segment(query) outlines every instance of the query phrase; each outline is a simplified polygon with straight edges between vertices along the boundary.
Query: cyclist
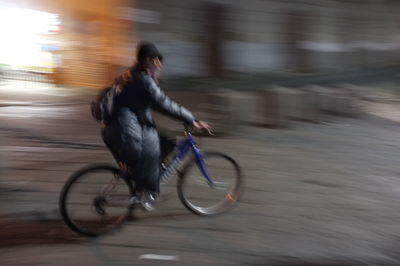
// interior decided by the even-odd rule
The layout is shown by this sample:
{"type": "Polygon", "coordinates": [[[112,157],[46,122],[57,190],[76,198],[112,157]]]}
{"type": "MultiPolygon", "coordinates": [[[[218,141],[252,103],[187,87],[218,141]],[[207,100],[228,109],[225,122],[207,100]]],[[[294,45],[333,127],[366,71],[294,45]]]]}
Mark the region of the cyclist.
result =
{"type": "Polygon", "coordinates": [[[199,129],[210,127],[206,122],[196,120],[192,113],[166,96],[158,85],[158,80],[162,67],[162,55],[153,43],[143,42],[138,45],[136,63],[115,79],[116,95],[113,112],[110,121],[102,128],[102,138],[106,145],[127,175],[135,180],[136,187],[142,206],[147,210],[153,210],[155,201],[159,193],[160,159],[160,137],[150,111],[155,110],[171,117],[182,121],[199,129]]]}

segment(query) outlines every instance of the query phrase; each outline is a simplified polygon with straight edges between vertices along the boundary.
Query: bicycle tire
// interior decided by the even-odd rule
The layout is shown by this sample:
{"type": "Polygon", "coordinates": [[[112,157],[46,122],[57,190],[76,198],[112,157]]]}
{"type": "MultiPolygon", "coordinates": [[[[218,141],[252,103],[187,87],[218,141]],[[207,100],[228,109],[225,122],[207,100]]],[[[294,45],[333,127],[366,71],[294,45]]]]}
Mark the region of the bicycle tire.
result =
{"type": "MultiPolygon", "coordinates": [[[[210,158],[217,158],[223,162],[230,166],[233,174],[230,178],[234,181],[234,185],[229,189],[230,190],[220,194],[224,194],[220,202],[211,206],[201,206],[193,201],[186,191],[188,186],[189,180],[191,174],[190,170],[197,166],[197,158],[193,157],[185,165],[179,175],[177,186],[177,190],[179,198],[183,205],[194,214],[204,216],[211,216],[223,213],[229,210],[236,205],[236,204],[240,199],[243,189],[243,178],[240,166],[238,164],[233,158],[223,153],[215,151],[207,151],[203,153],[203,157],[210,175],[214,179],[217,175],[216,171],[211,172],[209,166],[210,158]]],[[[200,180],[206,180],[202,174],[198,174],[201,176],[200,180]]],[[[216,188],[211,186],[210,186],[205,182],[211,190],[216,188]]],[[[219,173],[222,173],[222,168],[218,168],[219,173]]],[[[205,194],[199,193],[202,197],[205,194]]],[[[198,170],[198,167],[194,168],[198,170]]],[[[202,185],[206,188],[207,186],[202,185]]]]}
{"type": "MultiPolygon", "coordinates": [[[[74,187],[78,185],[80,181],[91,174],[102,172],[110,176],[110,178],[118,179],[116,182],[122,183],[127,193],[126,198],[131,197],[134,193],[132,183],[124,178],[122,178],[119,169],[110,165],[104,164],[93,164],[95,165],[90,165],[83,168],[74,173],[66,182],[60,194],[59,205],[60,212],[63,220],[68,227],[75,232],[83,236],[94,237],[110,232],[120,227],[130,214],[131,208],[128,203],[126,206],[122,206],[123,212],[116,221],[106,225],[104,221],[99,223],[104,223],[104,228],[101,226],[97,229],[93,221],[88,220],[85,222],[89,225],[80,224],[73,216],[69,207],[69,199],[74,187]]],[[[104,206],[99,207],[98,205],[108,204],[106,197],[108,196],[103,194],[95,193],[93,200],[93,202],[88,202],[91,209],[93,207],[99,216],[105,214],[104,206]],[[103,209],[103,213],[98,209],[103,209]],[[92,203],[94,206],[90,206],[92,203]]],[[[85,191],[92,186],[97,186],[97,182],[101,180],[97,180],[93,183],[82,183],[83,185],[79,188],[85,188],[80,195],[88,196],[89,199],[93,196],[89,193],[85,191]]],[[[87,205],[83,204],[83,205],[75,204],[80,207],[87,205]]],[[[103,216],[100,220],[105,218],[103,216]]]]}

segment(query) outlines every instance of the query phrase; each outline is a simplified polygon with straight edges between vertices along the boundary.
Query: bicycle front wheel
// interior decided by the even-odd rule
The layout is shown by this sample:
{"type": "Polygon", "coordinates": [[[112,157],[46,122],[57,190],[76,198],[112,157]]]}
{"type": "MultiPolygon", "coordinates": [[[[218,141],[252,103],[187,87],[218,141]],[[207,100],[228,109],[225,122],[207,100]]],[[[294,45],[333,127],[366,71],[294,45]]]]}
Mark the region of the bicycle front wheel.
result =
{"type": "Polygon", "coordinates": [[[240,168],[233,158],[219,152],[205,152],[203,155],[206,171],[213,181],[212,185],[209,183],[198,166],[197,159],[194,157],[184,168],[178,181],[177,188],[179,197],[184,206],[192,212],[198,215],[202,215],[206,216],[219,214],[225,212],[235,205],[241,195],[243,182],[240,168]]]}
{"type": "Polygon", "coordinates": [[[106,165],[93,165],[80,170],[70,177],[64,186],[60,195],[59,207],[63,219],[70,229],[84,236],[97,236],[112,231],[121,225],[126,219],[129,214],[129,200],[133,192],[132,186],[126,179],[121,176],[120,170],[114,167],[106,165]]]}

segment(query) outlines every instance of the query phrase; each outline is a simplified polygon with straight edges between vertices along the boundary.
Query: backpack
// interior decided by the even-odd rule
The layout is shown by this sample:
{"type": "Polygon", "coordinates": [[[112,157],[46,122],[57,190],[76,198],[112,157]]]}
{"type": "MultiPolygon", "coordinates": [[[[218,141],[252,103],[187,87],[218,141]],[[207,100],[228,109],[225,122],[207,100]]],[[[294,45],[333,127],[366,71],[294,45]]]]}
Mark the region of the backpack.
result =
{"type": "Polygon", "coordinates": [[[115,101],[117,94],[117,90],[115,85],[109,87],[107,87],[102,90],[95,99],[91,103],[91,110],[92,116],[98,123],[102,123],[107,124],[111,119],[113,112],[115,101]]]}

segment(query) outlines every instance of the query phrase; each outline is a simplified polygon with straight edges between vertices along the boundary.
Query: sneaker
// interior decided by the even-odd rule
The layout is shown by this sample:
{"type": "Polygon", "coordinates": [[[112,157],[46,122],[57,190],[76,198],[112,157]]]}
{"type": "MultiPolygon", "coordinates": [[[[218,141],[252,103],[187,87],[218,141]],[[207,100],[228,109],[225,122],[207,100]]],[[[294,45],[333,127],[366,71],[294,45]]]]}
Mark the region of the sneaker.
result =
{"type": "Polygon", "coordinates": [[[157,201],[157,197],[156,193],[148,192],[150,191],[146,191],[144,192],[143,192],[140,198],[140,202],[143,209],[147,211],[153,211],[156,209],[157,201]]]}

